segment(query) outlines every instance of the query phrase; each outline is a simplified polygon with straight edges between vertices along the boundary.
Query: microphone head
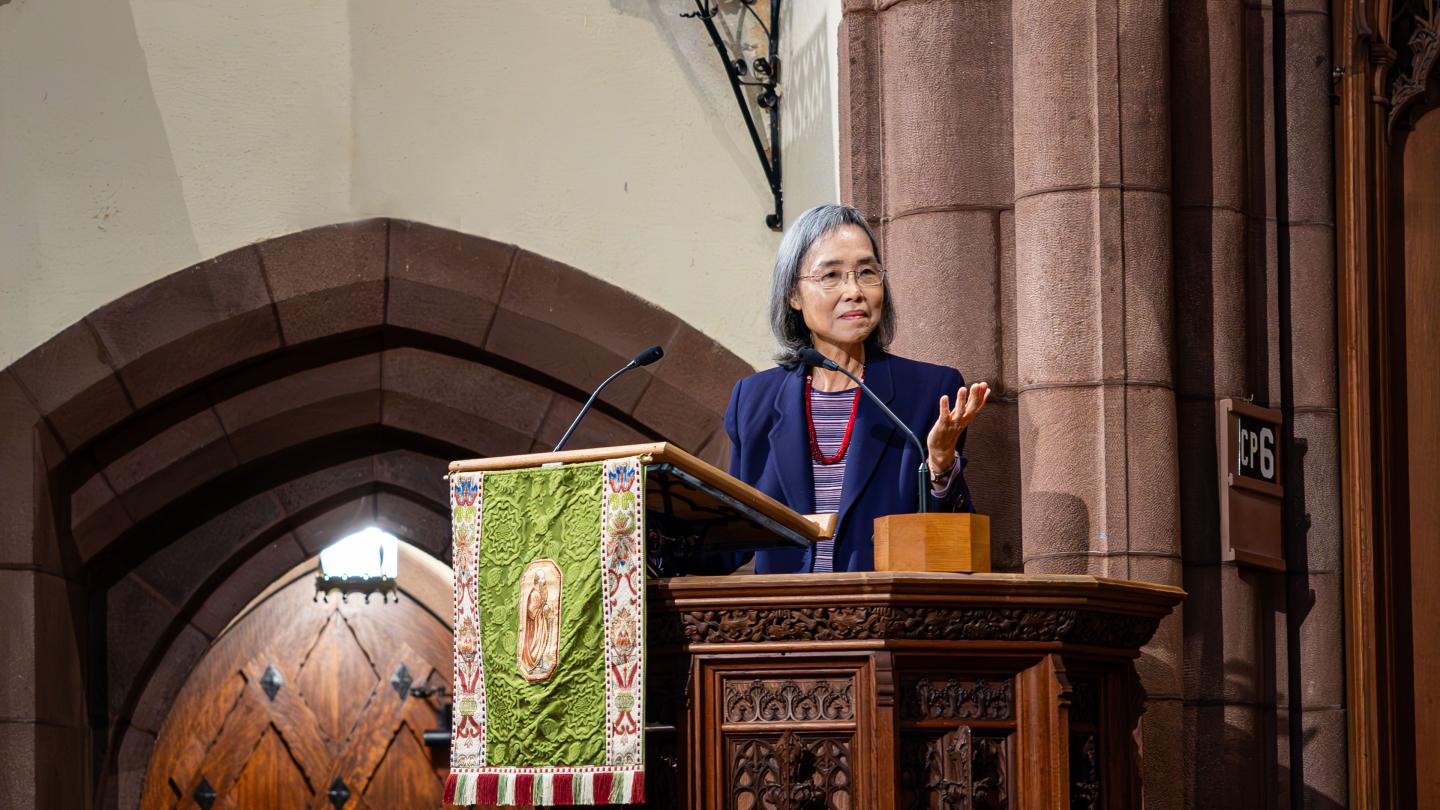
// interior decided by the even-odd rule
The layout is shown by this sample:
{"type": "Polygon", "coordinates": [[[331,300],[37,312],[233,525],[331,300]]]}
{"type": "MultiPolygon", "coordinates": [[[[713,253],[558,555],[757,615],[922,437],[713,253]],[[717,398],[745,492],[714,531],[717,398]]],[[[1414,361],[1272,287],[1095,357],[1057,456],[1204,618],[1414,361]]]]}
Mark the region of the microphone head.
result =
{"type": "Polygon", "coordinates": [[[799,354],[799,358],[804,365],[809,366],[818,366],[832,370],[837,366],[834,362],[825,357],[819,352],[811,347],[807,347],[800,350],[799,354]]]}
{"type": "Polygon", "coordinates": [[[640,353],[631,361],[634,366],[643,366],[651,364],[661,359],[664,355],[664,351],[660,344],[649,348],[640,353]]]}

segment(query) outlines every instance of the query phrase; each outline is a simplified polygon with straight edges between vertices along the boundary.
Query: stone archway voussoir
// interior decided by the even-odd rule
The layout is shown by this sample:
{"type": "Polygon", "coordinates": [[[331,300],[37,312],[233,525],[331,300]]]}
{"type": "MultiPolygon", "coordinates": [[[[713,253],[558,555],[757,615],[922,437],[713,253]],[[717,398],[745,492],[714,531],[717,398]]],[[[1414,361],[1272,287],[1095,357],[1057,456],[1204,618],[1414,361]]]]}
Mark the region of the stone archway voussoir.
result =
{"type": "Polygon", "coordinates": [[[388,219],[373,219],[310,229],[259,243],[257,247],[274,302],[285,344],[294,345],[316,338],[378,326],[383,322],[385,313],[388,219]]]}
{"type": "Polygon", "coordinates": [[[283,343],[256,247],[247,246],[162,278],[103,307],[87,317],[112,365],[117,369],[134,405],[140,409],[171,393],[233,366],[282,347],[283,343]]]}
{"type": "MultiPolygon", "coordinates": [[[[483,399],[469,401],[470,408],[500,418],[527,418],[535,424],[504,425],[476,413],[458,410],[427,399],[396,392],[359,391],[269,415],[228,435],[215,410],[205,409],[155,435],[151,440],[116,459],[78,489],[73,534],[83,560],[92,559],[139,522],[219,477],[299,446],[380,424],[466,449],[472,456],[529,453],[552,394],[532,386],[538,394],[534,401],[510,407],[487,406],[483,399]]],[[[469,373],[475,376],[477,367],[469,363],[469,373]]]]}
{"type": "Polygon", "coordinates": [[[477,347],[483,347],[517,250],[515,246],[459,232],[410,221],[392,220],[390,224],[389,279],[386,319],[388,324],[453,339],[477,347]]]}
{"type": "Polygon", "coordinates": [[[11,367],[12,373],[34,400],[67,448],[75,449],[132,415],[135,409],[92,325],[83,320],[72,325],[18,360],[11,367]]]}
{"type": "MultiPolygon", "coordinates": [[[[524,366],[532,367],[586,393],[650,344],[668,344],[681,323],[675,317],[620,288],[550,259],[522,250],[517,255],[486,344],[486,350],[524,366]]],[[[601,399],[625,412],[631,411],[651,379],[649,368],[626,375],[607,388],[601,399]]]]}

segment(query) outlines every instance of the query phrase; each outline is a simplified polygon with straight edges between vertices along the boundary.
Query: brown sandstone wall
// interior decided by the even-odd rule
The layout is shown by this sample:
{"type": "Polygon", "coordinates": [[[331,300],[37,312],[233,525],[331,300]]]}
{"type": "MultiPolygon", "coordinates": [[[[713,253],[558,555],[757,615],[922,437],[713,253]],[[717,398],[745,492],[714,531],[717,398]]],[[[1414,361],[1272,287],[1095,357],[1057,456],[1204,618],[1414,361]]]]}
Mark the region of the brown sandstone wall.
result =
{"type": "Polygon", "coordinates": [[[903,324],[895,349],[905,355],[958,367],[968,382],[988,381],[992,390],[987,419],[971,428],[966,455],[987,460],[970,471],[969,481],[980,508],[993,516],[995,566],[1008,570],[1020,569],[1019,473],[1014,270],[1010,18],[1007,4],[984,2],[875,3],[850,0],[841,31],[841,133],[841,196],[867,213],[880,234],[903,324]]]}
{"type": "Polygon", "coordinates": [[[1343,676],[1340,654],[1340,568],[1327,6],[1316,0],[1277,5],[1231,0],[1053,3],[848,0],[841,36],[841,193],[880,226],[906,324],[900,351],[953,365],[997,385],[998,402],[971,432],[972,478],[982,510],[995,514],[998,565],[1035,572],[1079,572],[1184,584],[1192,597],[1157,633],[1138,668],[1150,698],[1143,722],[1147,807],[1268,807],[1288,804],[1293,784],[1312,806],[1345,804],[1343,676]],[[1289,426],[1286,531],[1289,574],[1268,574],[1219,562],[1215,402],[1230,396],[1284,409],[1289,426]]]}

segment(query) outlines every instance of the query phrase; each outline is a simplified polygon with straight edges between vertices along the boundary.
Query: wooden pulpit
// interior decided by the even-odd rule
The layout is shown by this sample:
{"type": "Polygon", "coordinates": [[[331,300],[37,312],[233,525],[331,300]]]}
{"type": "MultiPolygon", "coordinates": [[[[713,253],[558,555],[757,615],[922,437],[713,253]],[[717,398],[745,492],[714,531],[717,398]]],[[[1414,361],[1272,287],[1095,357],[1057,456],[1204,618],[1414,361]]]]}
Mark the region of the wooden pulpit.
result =
{"type": "MultiPolygon", "coordinates": [[[[1140,803],[1140,772],[1134,732],[1144,700],[1132,665],[1164,616],[1185,596],[1177,587],[1088,577],[886,571],[798,575],[700,575],[717,554],[813,542],[831,535],[833,520],[807,518],[675,446],[661,443],[454,462],[450,470],[501,470],[641,455],[647,470],[648,565],[647,805],[659,808],[787,809],[953,808],[957,810],[1129,808],[1140,803]]],[[[890,532],[892,559],[905,559],[904,535],[890,532]]]]}

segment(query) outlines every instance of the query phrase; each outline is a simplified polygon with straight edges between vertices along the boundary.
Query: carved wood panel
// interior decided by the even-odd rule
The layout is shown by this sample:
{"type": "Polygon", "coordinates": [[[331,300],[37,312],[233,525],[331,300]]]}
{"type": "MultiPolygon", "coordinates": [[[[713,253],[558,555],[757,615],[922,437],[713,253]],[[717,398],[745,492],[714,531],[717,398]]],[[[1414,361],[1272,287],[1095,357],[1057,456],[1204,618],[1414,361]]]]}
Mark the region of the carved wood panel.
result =
{"type": "Polygon", "coordinates": [[[767,722],[854,721],[853,684],[851,679],[801,678],[726,680],[724,690],[724,723],[767,722]]]}
{"type": "MultiPolygon", "coordinates": [[[[1434,613],[1418,608],[1404,590],[1413,573],[1427,570],[1412,557],[1412,537],[1433,539],[1413,526],[1411,469],[1433,476],[1433,453],[1418,451],[1411,416],[1434,423],[1435,399],[1411,377],[1411,357],[1433,366],[1433,357],[1411,341],[1414,324],[1437,321],[1436,297],[1415,297],[1405,264],[1418,234],[1433,234],[1433,219],[1416,218],[1405,197],[1412,164],[1411,144],[1440,102],[1440,7],[1432,0],[1336,0],[1331,9],[1335,64],[1335,154],[1337,333],[1340,390],[1375,391],[1379,395],[1350,403],[1340,419],[1340,477],[1344,546],[1343,575],[1346,682],[1348,806],[1363,809],[1440,805],[1440,772],[1417,766],[1440,741],[1440,735],[1424,736],[1439,723],[1411,722],[1433,681],[1413,674],[1418,660],[1408,636],[1434,624],[1421,619],[1434,613]]],[[[1434,189],[1433,173],[1424,176],[1423,189],[1434,189]]]]}
{"type": "Polygon", "coordinates": [[[1141,794],[1136,728],[1143,697],[1131,660],[1159,619],[1156,610],[1140,606],[1117,610],[1120,596],[1162,597],[1161,587],[1081,578],[1003,579],[867,573],[822,577],[750,576],[684,578],[657,584],[649,628],[663,639],[654,659],[667,661],[683,689],[679,701],[682,794],[672,807],[717,808],[843,807],[954,810],[1044,810],[1089,802],[1099,809],[1139,807],[1141,794]]]}
{"type": "Polygon", "coordinates": [[[730,786],[728,807],[738,810],[848,810],[855,806],[852,791],[852,735],[799,735],[791,731],[775,735],[727,735],[727,768],[730,786]]]}
{"type": "Polygon", "coordinates": [[[949,732],[924,734],[911,732],[902,738],[900,754],[900,807],[910,810],[1007,810],[1011,807],[1012,783],[1013,735],[1008,732],[977,732],[968,725],[962,725],[949,732]]]}
{"type": "Polygon", "coordinates": [[[1070,805],[1073,810],[1098,810],[1101,806],[1101,778],[1098,735],[1092,732],[1080,734],[1072,733],[1070,737],[1070,756],[1069,761],[1070,783],[1070,805]]]}
{"type": "Polygon", "coordinates": [[[446,763],[423,744],[423,730],[437,726],[436,703],[409,695],[410,687],[449,683],[451,633],[449,627],[402,592],[398,603],[315,602],[313,580],[304,576],[273,594],[219,637],[184,685],[163,725],[148,769],[142,807],[261,808],[384,808],[439,805],[446,763]]]}
{"type": "Polygon", "coordinates": [[[1102,755],[1100,742],[1102,718],[1101,679],[1091,676],[1073,676],[1071,680],[1069,763],[1070,799],[1072,810],[1099,810],[1103,805],[1102,755]]]}
{"type": "Polygon", "coordinates": [[[906,720],[1013,720],[1015,715],[1013,681],[1008,678],[969,678],[954,676],[948,677],[908,678],[902,681],[902,718],[906,720]]]}
{"type": "Polygon", "coordinates": [[[1011,675],[948,671],[911,662],[900,678],[898,705],[901,728],[899,750],[900,807],[918,810],[1000,810],[1012,807],[1012,770],[1017,712],[1015,682],[1011,675]]]}
{"type": "Polygon", "coordinates": [[[857,738],[864,727],[857,707],[862,698],[857,665],[849,662],[843,668],[777,661],[761,666],[734,664],[712,670],[702,681],[714,697],[715,723],[703,732],[711,740],[718,759],[704,770],[708,772],[702,792],[712,797],[702,805],[740,810],[849,810],[860,806],[857,779],[857,738]]]}

